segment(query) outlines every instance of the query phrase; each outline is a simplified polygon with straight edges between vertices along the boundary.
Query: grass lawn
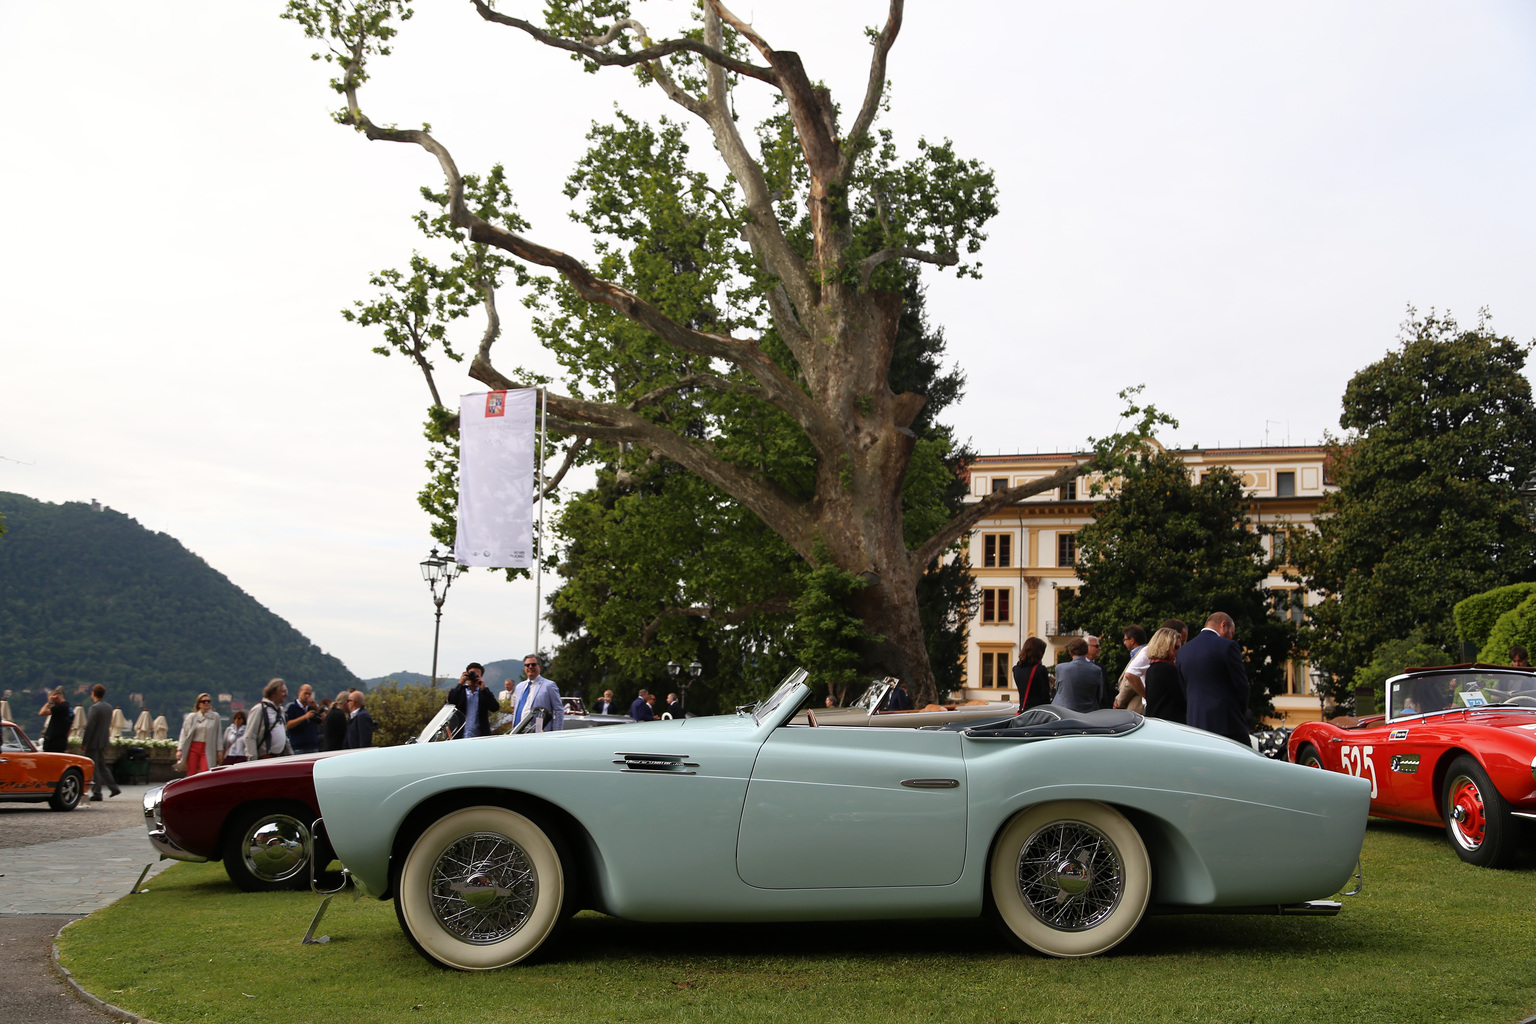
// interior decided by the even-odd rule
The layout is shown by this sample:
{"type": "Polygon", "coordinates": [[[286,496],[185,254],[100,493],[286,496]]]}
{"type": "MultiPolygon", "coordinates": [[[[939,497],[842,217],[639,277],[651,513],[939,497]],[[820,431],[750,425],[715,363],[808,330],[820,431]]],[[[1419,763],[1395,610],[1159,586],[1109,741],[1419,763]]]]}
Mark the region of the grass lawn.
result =
{"type": "MultiPolygon", "coordinates": [[[[88,991],[161,1024],[201,1021],[247,1024],[304,1024],[311,1021],[398,1023],[417,1013],[434,1024],[463,1021],[748,1022],[768,1021],[981,1022],[1035,1021],[1152,1022],[1514,1022],[1536,1012],[1536,856],[1528,854],[1514,871],[1492,871],[1464,865],[1449,848],[1442,832],[1373,820],[1364,850],[1365,888],[1336,918],[1183,916],[1146,918],[1136,933],[1106,957],[1068,962],[1013,952],[985,921],[780,925],[642,925],[583,912],[533,965],[475,974],[442,971],[421,960],[399,932],[392,903],[336,897],[320,929],[329,945],[299,944],[320,898],[307,893],[245,894],[232,887],[219,865],[176,865],[152,881],[149,894],[127,898],[64,930],[62,960],[88,991]]],[[[687,886],[658,864],[657,885],[687,886]]]]}

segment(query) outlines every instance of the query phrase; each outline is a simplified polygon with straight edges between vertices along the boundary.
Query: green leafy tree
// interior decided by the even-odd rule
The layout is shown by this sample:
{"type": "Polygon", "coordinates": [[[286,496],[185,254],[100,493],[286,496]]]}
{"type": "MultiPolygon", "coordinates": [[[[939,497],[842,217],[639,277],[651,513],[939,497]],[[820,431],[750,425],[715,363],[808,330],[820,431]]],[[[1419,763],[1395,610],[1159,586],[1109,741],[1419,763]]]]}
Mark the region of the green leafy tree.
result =
{"type": "Polygon", "coordinates": [[[1452,610],[1466,596],[1536,576],[1536,535],[1516,488],[1536,471],[1536,410],[1524,368],[1529,348],[1492,333],[1484,311],[1473,329],[1462,329],[1451,316],[1432,312],[1421,318],[1410,308],[1399,349],[1355,374],[1346,389],[1340,422],[1347,436],[1331,443],[1330,472],[1339,489],[1323,499],[1315,533],[1301,536],[1294,561],[1306,585],[1326,596],[1313,610],[1305,641],[1315,660],[1343,684],[1387,641],[1417,635],[1433,647],[1450,650],[1457,633],[1452,610]]]}
{"type": "Polygon", "coordinates": [[[1354,709],[1358,715],[1381,713],[1384,709],[1385,681],[1411,667],[1427,667],[1451,664],[1453,659],[1443,650],[1424,641],[1421,635],[1416,633],[1404,638],[1389,640],[1376,648],[1369,663],[1361,667],[1352,679],[1356,691],[1371,690],[1372,694],[1369,706],[1358,706],[1354,709]]]}
{"type": "Polygon", "coordinates": [[[1246,520],[1248,499],[1237,476],[1225,466],[1206,472],[1199,483],[1193,483],[1186,463],[1174,453],[1159,451],[1128,467],[1118,487],[1095,510],[1095,520],[1078,531],[1078,575],[1084,586],[1063,605],[1062,621],[1070,629],[1084,628],[1103,635],[1103,665],[1112,679],[1123,669],[1129,657],[1118,641],[1125,626],[1136,623],[1151,631],[1168,618],[1180,618],[1196,633],[1213,611],[1227,612],[1237,624],[1237,640],[1244,646],[1253,713],[1256,718],[1272,711],[1271,693],[1281,691],[1285,666],[1294,642],[1294,627],[1274,615],[1262,583],[1269,570],[1262,542],[1263,528],[1250,528],[1246,520]]]}
{"type": "MultiPolygon", "coordinates": [[[[593,128],[594,147],[569,189],[597,257],[592,266],[536,241],[460,172],[447,146],[429,130],[382,125],[362,110],[361,91],[411,11],[391,0],[290,0],[285,15],[326,47],[317,56],[339,69],[331,87],[345,100],[335,118],[371,140],[416,145],[435,158],[445,178],[441,222],[451,237],[487,258],[441,280],[483,296],[488,323],[470,367],[470,376],[494,389],[525,387],[539,381],[491,359],[499,331],[493,294],[506,270],[489,257],[554,272],[534,284],[540,315],[535,329],[561,362],[563,392],[547,392],[550,424],[568,442],[568,463],[595,441],[643,451],[683,468],[754,516],[812,571],[828,564],[866,583],[848,597],[886,670],[908,679],[918,700],[936,693],[917,590],[928,567],[994,508],[1066,483],[1092,466],[1068,466],[1049,478],[993,494],[913,536],[903,495],[920,443],[912,427],[931,396],[893,387],[891,370],[903,305],[902,289],[922,263],[976,277],[985,224],[998,212],[992,172],[944,143],[920,140],[906,157],[890,132],[875,125],[888,100],[886,61],[902,27],[904,4],[891,0],[884,26],[871,31],[868,85],[850,122],[793,51],[774,47],[719,0],[703,0],[698,23],[669,37],[653,36],[622,0],[550,0],[539,25],[473,0],[485,24],[569,53],[585,71],[627,67],[639,88],[656,88],[707,135],[720,162],[701,166],[672,120],[643,123],[624,114],[593,128]],[[740,120],[737,88],[767,89],[773,112],[756,124],[740,120]],[[754,434],[773,444],[772,467],[761,465],[754,434]]],[[[451,419],[434,413],[432,432],[451,459],[451,419]]],[[[1147,432],[1157,415],[1134,407],[1131,436],[1147,432]]],[[[1123,445],[1117,434],[1097,447],[1101,469],[1123,445]]],[[[429,506],[446,509],[446,492],[438,479],[429,506]]]]}
{"type": "Polygon", "coordinates": [[[374,723],[373,746],[389,746],[402,744],[417,736],[445,702],[446,694],[442,688],[413,683],[402,685],[391,679],[383,685],[374,688],[367,696],[367,709],[374,723]]]}
{"type": "MultiPolygon", "coordinates": [[[[568,581],[552,598],[552,621],[566,642],[581,641],[580,665],[561,663],[562,684],[590,678],[585,693],[665,685],[656,675],[660,662],[698,658],[706,665],[705,679],[690,698],[690,709],[726,707],[755,698],[793,663],[812,669],[814,683],[842,704],[869,680],[872,647],[879,644],[853,612],[855,596],[865,582],[824,561],[813,570],[759,520],[727,496],[670,463],[600,445],[619,466],[602,471],[599,486],[564,506],[556,529],[568,542],[559,570],[568,581]]],[[[963,379],[940,366],[945,344],[941,331],[925,322],[921,292],[910,285],[891,370],[892,380],[933,396],[912,426],[919,440],[903,495],[908,527],[918,533],[942,522],[959,509],[965,490],[957,465],[965,456],[935,417],[959,395],[963,379]]],[[[965,622],[969,620],[974,589],[963,562],[930,565],[918,584],[919,607],[940,693],[959,687],[965,622]]],[[[720,435],[720,445],[735,444],[765,472],[791,484],[804,463],[802,447],[783,425],[752,421],[720,435]]]]}
{"type": "Polygon", "coordinates": [[[1452,608],[1458,637],[1461,641],[1479,648],[1483,647],[1501,617],[1518,606],[1528,598],[1536,594],[1536,582],[1525,582],[1497,588],[1463,599],[1452,608]]]}
{"type": "Polygon", "coordinates": [[[1478,656],[1479,661],[1492,664],[1508,664],[1510,647],[1523,646],[1528,652],[1536,647],[1536,594],[1532,594],[1518,605],[1501,615],[1494,625],[1478,656]]]}

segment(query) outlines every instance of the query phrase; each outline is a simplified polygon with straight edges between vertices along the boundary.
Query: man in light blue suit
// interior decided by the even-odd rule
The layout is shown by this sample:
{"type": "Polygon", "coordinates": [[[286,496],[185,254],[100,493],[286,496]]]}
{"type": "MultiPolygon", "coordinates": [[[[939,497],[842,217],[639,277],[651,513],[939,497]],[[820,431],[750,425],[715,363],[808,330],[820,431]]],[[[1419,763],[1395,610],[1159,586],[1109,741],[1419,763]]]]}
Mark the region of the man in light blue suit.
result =
{"type": "Polygon", "coordinates": [[[1055,671],[1056,693],[1052,703],[1079,712],[1095,711],[1107,706],[1105,679],[1102,668],[1088,659],[1088,645],[1082,637],[1073,637],[1068,643],[1066,649],[1072,660],[1057,666],[1055,671]]]}

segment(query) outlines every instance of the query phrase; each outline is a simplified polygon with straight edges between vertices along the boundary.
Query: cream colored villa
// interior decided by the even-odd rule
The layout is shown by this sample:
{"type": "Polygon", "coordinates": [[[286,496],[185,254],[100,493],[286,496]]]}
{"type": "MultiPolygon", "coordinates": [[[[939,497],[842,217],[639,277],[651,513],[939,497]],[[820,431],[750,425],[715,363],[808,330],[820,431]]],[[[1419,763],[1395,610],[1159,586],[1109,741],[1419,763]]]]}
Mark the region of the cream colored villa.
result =
{"type": "MultiPolygon", "coordinates": [[[[1093,503],[1087,479],[999,509],[976,525],[970,539],[970,561],[981,593],[977,614],[969,626],[965,698],[1015,699],[1010,670],[1026,637],[1040,636],[1054,652],[1063,649],[1068,639],[1059,625],[1058,603],[1081,584],[1075,574],[1076,532],[1093,519],[1093,503]]],[[[1175,450],[1197,478],[1210,467],[1227,466],[1239,473],[1250,494],[1249,521],[1289,529],[1308,529],[1325,492],[1324,449],[1319,446],[1175,450]]],[[[990,492],[1048,476],[1082,455],[1056,454],[980,456],[969,467],[970,500],[977,501],[990,492]]],[[[1287,694],[1274,696],[1277,713],[1287,725],[1321,717],[1306,663],[1298,660],[1287,666],[1287,694]]],[[[1300,619],[1314,598],[1276,573],[1265,581],[1277,613],[1300,619]]],[[[1270,539],[1284,558],[1285,532],[1270,539]]],[[[1119,644],[1121,623],[1103,642],[1119,644]]],[[[1055,659],[1048,650],[1047,665],[1055,659]]]]}

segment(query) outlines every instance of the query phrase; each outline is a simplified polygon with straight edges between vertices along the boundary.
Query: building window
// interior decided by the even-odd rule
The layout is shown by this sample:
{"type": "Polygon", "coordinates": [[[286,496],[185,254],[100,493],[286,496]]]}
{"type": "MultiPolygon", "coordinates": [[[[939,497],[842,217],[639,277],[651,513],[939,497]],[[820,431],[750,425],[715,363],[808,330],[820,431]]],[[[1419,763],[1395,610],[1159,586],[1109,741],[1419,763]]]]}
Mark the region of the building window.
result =
{"type": "Polygon", "coordinates": [[[1270,601],[1273,614],[1279,618],[1301,625],[1306,619],[1306,592],[1299,588],[1275,588],[1270,590],[1270,601]]]}
{"type": "Polygon", "coordinates": [[[1077,553],[1075,533],[1059,533],[1057,537],[1057,567],[1069,567],[1075,565],[1077,553]]]}
{"type": "Polygon", "coordinates": [[[1007,477],[995,477],[991,479],[991,491],[994,493],[1007,489],[1009,485],[1007,477]]]}
{"type": "Polygon", "coordinates": [[[1000,534],[983,534],[983,547],[982,568],[1004,568],[1011,567],[1011,534],[1004,533],[1000,534]]]}
{"type": "Polygon", "coordinates": [[[1278,530],[1271,537],[1273,560],[1276,565],[1283,566],[1290,565],[1290,546],[1289,531],[1283,530],[1278,530]]]}
{"type": "Polygon", "coordinates": [[[1012,588],[983,588],[982,593],[982,622],[992,624],[1004,624],[1012,622],[1011,609],[1011,600],[1012,588]]]}
{"type": "Polygon", "coordinates": [[[1067,501],[1073,501],[1077,499],[1077,480],[1073,479],[1059,488],[1060,500],[1067,501]]]}
{"type": "Polygon", "coordinates": [[[1276,497],[1287,498],[1296,496],[1295,471],[1276,472],[1276,497]]]}
{"type": "Polygon", "coordinates": [[[989,689],[1008,688],[1010,684],[1010,670],[1011,648],[1000,650],[981,650],[980,655],[981,662],[980,687],[989,689]]]}
{"type": "Polygon", "coordinates": [[[1063,612],[1069,601],[1077,595],[1077,588],[1065,587],[1058,587],[1054,590],[1055,598],[1055,619],[1046,623],[1046,633],[1050,636],[1066,635],[1062,622],[1063,612]]]}

